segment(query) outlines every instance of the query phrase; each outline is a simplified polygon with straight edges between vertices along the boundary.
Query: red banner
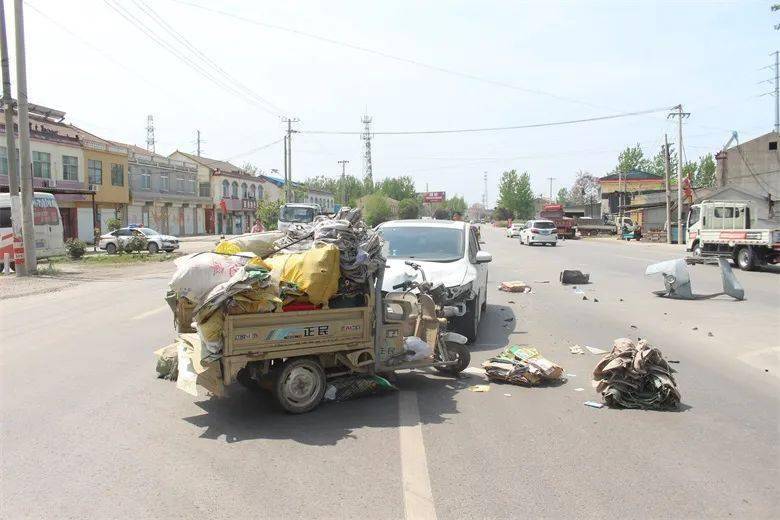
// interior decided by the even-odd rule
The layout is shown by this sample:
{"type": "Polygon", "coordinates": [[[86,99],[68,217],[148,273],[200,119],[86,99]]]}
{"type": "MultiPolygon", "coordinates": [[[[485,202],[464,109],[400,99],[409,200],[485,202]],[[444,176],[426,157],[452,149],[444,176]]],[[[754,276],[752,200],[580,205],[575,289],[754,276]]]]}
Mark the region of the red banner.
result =
{"type": "Polygon", "coordinates": [[[423,202],[428,203],[435,203],[444,202],[446,198],[446,193],[441,191],[437,192],[423,192],[423,202]]]}

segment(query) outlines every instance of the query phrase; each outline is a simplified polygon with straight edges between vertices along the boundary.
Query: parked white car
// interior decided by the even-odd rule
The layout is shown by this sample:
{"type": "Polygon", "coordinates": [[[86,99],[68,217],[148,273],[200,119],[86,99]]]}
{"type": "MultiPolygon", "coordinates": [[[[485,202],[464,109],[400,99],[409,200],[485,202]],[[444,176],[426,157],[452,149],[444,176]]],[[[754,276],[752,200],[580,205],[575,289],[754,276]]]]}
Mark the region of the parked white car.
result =
{"type": "Polygon", "coordinates": [[[492,254],[482,250],[474,227],[464,222],[433,220],[399,220],[380,224],[377,229],[386,242],[385,251],[387,268],[384,276],[383,291],[394,291],[393,286],[405,281],[418,279],[419,273],[405,264],[408,259],[421,265],[429,281],[436,283],[441,282],[447,287],[449,299],[448,305],[461,307],[462,316],[451,318],[451,324],[455,330],[468,338],[470,343],[476,340],[478,326],[487,305],[488,262],[492,261],[492,254]]]}
{"type": "Polygon", "coordinates": [[[521,230],[524,226],[524,223],[513,223],[512,225],[507,227],[506,232],[506,236],[510,238],[519,236],[521,230]]]}
{"type": "Polygon", "coordinates": [[[180,247],[179,241],[177,237],[169,235],[164,235],[150,228],[130,226],[116,230],[101,236],[98,245],[100,249],[105,250],[110,254],[116,253],[131,236],[138,234],[142,235],[146,238],[147,244],[147,250],[151,253],[156,253],[160,251],[172,252],[180,247]]]}
{"type": "Polygon", "coordinates": [[[547,244],[555,246],[557,242],[557,229],[555,223],[549,220],[529,220],[520,232],[519,236],[521,244],[529,245],[540,244],[544,245],[547,244]]]}

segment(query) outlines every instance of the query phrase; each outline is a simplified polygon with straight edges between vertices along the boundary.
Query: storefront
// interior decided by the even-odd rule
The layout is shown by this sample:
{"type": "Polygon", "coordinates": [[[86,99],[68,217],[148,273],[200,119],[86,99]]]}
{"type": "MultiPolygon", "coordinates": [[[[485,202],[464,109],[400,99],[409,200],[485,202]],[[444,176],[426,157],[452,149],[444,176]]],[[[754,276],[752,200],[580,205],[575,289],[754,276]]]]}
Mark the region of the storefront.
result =
{"type": "Polygon", "coordinates": [[[255,212],[257,208],[257,201],[253,199],[239,199],[227,198],[220,201],[215,218],[216,218],[216,233],[221,234],[236,235],[250,232],[255,220],[255,212]]]}

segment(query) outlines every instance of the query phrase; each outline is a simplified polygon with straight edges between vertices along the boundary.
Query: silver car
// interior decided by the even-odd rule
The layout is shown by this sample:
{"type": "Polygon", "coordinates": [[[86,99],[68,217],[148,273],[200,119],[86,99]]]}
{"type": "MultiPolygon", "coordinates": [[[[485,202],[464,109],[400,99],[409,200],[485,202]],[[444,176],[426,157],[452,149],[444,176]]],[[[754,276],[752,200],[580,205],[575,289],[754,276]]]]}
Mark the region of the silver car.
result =
{"type": "Polygon", "coordinates": [[[174,236],[161,234],[153,229],[144,227],[125,227],[109,233],[102,235],[99,240],[98,247],[110,254],[116,253],[130,237],[139,234],[144,236],[147,242],[147,250],[151,253],[156,253],[160,251],[172,252],[180,247],[178,238],[174,236]]]}

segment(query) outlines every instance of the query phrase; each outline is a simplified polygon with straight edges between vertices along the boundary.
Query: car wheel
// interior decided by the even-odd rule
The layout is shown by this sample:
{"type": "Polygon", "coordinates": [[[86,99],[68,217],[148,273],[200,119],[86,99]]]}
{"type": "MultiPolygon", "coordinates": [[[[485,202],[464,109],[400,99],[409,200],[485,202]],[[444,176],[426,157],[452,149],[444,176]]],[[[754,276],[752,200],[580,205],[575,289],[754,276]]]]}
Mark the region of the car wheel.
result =
{"type": "Polygon", "coordinates": [[[273,387],[273,393],[279,405],[286,411],[293,414],[299,414],[309,412],[319,405],[324,395],[326,387],[326,375],[321,365],[316,359],[308,358],[292,358],[285,362],[277,373],[273,387]]]}
{"type": "Polygon", "coordinates": [[[702,256],[703,249],[701,243],[697,241],[693,249],[693,256],[698,258],[702,256]]]}
{"type": "Polygon", "coordinates": [[[467,302],[466,305],[467,310],[465,314],[458,319],[455,325],[455,330],[467,338],[469,344],[474,343],[477,338],[477,332],[479,320],[479,310],[476,296],[475,298],[467,302]]]}
{"type": "Polygon", "coordinates": [[[755,266],[755,253],[751,247],[743,247],[737,251],[736,259],[737,263],[740,268],[745,271],[751,271],[755,266]]]}
{"type": "Polygon", "coordinates": [[[150,254],[154,254],[158,253],[159,249],[159,246],[154,242],[150,242],[147,247],[148,251],[150,254]]]}
{"type": "Polygon", "coordinates": [[[108,243],[106,246],[106,250],[107,254],[114,254],[117,252],[117,248],[115,244],[111,243],[108,243]]]}
{"type": "Polygon", "coordinates": [[[553,242],[552,244],[551,242],[551,246],[555,247],[557,244],[557,242],[553,242]]]}

